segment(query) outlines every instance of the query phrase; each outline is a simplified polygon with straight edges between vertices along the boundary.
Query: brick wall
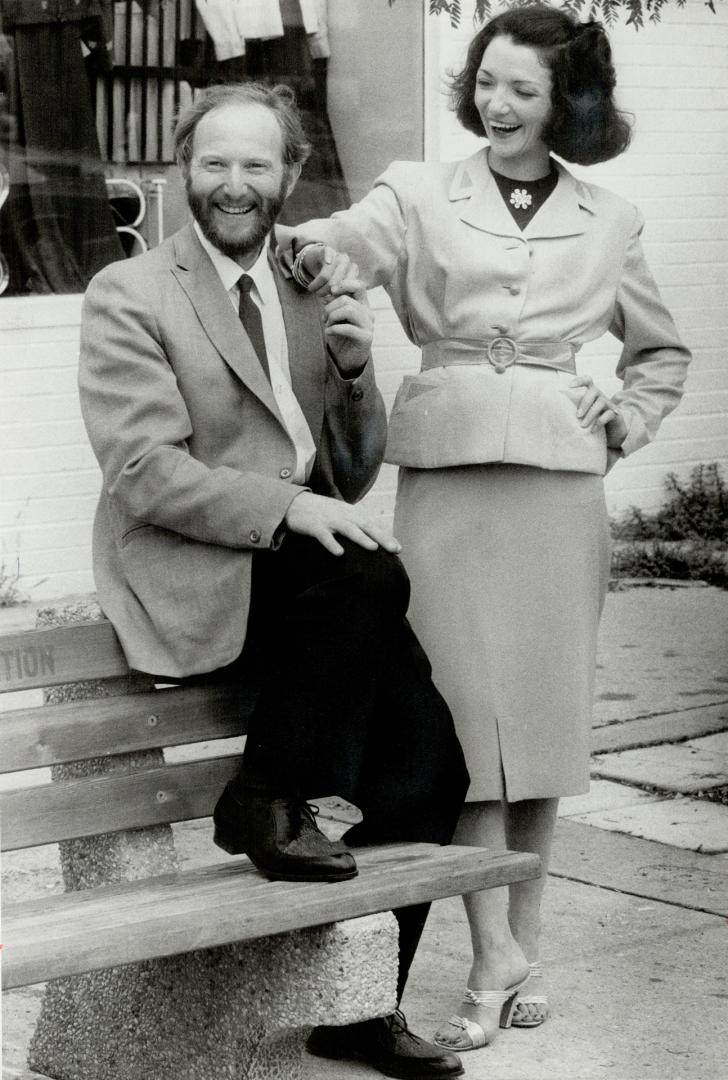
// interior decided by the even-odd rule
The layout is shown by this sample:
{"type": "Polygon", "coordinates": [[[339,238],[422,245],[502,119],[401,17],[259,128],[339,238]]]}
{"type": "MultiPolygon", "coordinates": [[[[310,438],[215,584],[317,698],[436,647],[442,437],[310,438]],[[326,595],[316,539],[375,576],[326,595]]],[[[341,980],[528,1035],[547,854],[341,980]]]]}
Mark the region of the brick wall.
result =
{"type": "Polygon", "coordinates": [[[6,573],[13,573],[19,560],[23,588],[34,599],[90,590],[90,526],[98,490],[98,471],[81,422],[76,389],[80,296],[0,299],[0,319],[2,343],[0,350],[0,490],[0,554],[6,573]]]}
{"type": "MultiPolygon", "coordinates": [[[[713,16],[700,0],[688,0],[685,9],[664,10],[662,24],[636,33],[623,25],[612,32],[623,104],[637,115],[637,133],[633,147],[618,161],[581,172],[638,203],[646,216],[645,247],[664,296],[695,356],[684,401],[675,415],[666,421],[656,442],[613,470],[607,481],[609,507],[616,512],[634,502],[648,509],[660,503],[663,476],[671,469],[685,476],[696,462],[720,460],[728,473],[728,365],[725,360],[728,241],[728,112],[726,108],[728,12],[722,4],[713,16]]],[[[80,297],[0,298],[0,555],[8,573],[19,559],[23,588],[36,600],[91,590],[90,553],[91,523],[100,477],[85,438],[76,396],[76,367],[80,297]]],[[[462,28],[455,34],[444,17],[426,19],[426,141],[428,157],[459,158],[471,152],[477,141],[458,129],[441,93],[440,73],[459,61],[471,32],[472,3],[464,0],[462,28]]],[[[370,295],[377,317],[375,353],[379,382],[389,404],[404,372],[416,369],[419,354],[406,339],[382,290],[370,295]]],[[[618,348],[605,339],[582,351],[583,362],[608,389],[618,348]]],[[[386,521],[391,516],[396,470],[386,466],[368,498],[372,511],[386,521]]]]}

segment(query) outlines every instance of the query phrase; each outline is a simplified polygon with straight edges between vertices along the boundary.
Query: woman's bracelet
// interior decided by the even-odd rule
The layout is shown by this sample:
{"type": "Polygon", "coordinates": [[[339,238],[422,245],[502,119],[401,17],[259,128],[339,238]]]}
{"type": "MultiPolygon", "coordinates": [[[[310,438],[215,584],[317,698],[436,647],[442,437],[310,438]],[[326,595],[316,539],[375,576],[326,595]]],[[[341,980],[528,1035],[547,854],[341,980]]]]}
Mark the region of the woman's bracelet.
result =
{"type": "Polygon", "coordinates": [[[324,242],[314,241],[309,241],[302,246],[296,253],[291,269],[291,273],[295,282],[306,290],[317,275],[310,272],[306,267],[303,260],[306,253],[311,247],[325,247],[324,242]]]}

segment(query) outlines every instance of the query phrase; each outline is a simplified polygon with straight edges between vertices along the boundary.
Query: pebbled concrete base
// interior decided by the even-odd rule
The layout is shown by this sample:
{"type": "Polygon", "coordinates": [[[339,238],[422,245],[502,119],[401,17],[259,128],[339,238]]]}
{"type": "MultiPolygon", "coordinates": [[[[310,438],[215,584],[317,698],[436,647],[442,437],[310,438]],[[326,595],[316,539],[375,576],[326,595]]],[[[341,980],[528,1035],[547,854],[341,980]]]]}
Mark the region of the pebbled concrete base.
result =
{"type": "Polygon", "coordinates": [[[384,913],[307,931],[100,972],[48,984],[29,1056],[30,1068],[59,1080],[241,1080],[296,1080],[301,1076],[303,1044],[312,1024],[344,1024],[391,1012],[395,1008],[398,930],[394,915],[384,913]]]}

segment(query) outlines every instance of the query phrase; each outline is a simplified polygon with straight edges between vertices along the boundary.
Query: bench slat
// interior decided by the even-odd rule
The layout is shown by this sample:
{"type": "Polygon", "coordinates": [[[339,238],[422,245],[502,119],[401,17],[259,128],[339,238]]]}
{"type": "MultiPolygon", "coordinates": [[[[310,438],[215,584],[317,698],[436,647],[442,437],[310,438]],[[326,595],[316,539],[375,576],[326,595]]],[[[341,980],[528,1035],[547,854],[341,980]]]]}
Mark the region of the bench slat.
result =
{"type": "Polygon", "coordinates": [[[241,754],[235,754],[121,774],[52,783],[0,793],[1,840],[3,850],[13,850],[81,837],[209,816],[224,786],[235,774],[241,762],[241,754]]]}
{"type": "Polygon", "coordinates": [[[111,624],[106,620],[74,624],[4,635],[0,639],[0,692],[46,687],[64,683],[126,675],[129,669],[111,624]]]}
{"type": "Polygon", "coordinates": [[[241,698],[238,689],[221,686],[166,689],[153,692],[15,710],[0,714],[0,773],[44,767],[95,757],[246,734],[253,694],[241,698]]]}
{"type": "Polygon", "coordinates": [[[539,876],[539,859],[527,853],[492,853],[485,849],[421,844],[396,844],[357,850],[359,876],[346,882],[317,884],[266,881],[244,857],[178,874],[31,901],[7,909],[4,916],[3,972],[6,989],[63,976],[301,929],[539,876]]]}

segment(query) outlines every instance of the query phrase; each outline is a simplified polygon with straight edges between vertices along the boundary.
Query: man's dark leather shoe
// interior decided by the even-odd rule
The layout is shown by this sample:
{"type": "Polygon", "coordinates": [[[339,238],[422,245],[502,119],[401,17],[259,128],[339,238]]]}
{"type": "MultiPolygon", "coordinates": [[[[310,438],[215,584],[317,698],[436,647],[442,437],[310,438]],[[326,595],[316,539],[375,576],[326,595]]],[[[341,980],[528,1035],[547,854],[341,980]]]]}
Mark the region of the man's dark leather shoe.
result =
{"type": "Polygon", "coordinates": [[[307,1041],[307,1050],[317,1056],[334,1059],[352,1059],[368,1064],[385,1075],[403,1080],[429,1080],[462,1076],[464,1071],[460,1058],[454,1053],[427,1042],[410,1032],[404,1015],[398,1010],[390,1016],[338,1027],[316,1027],[307,1041]]]}
{"type": "Polygon", "coordinates": [[[342,843],[330,841],[317,827],[312,809],[307,803],[290,798],[274,797],[258,789],[237,791],[228,783],[213,812],[214,843],[230,854],[246,854],[258,869],[271,879],[295,881],[339,881],[354,877],[358,872],[354,858],[342,843]]]}

